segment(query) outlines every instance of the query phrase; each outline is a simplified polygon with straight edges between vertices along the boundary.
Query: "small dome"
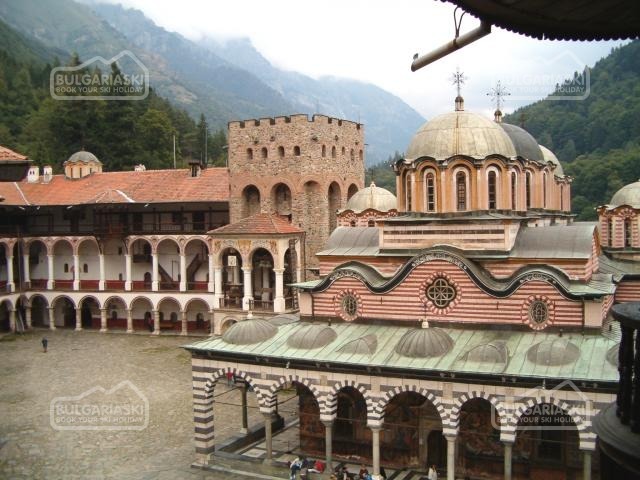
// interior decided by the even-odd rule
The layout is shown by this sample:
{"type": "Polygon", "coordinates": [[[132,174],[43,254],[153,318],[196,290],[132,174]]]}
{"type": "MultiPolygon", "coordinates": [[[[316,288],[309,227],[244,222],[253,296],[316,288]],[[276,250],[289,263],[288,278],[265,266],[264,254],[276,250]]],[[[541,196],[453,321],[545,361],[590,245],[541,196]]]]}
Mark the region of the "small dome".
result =
{"type": "Polygon", "coordinates": [[[418,328],[412,329],[405,333],[398,342],[395,348],[395,352],[403,356],[413,358],[425,358],[442,356],[451,350],[454,344],[453,340],[443,329],[436,327],[429,327],[427,322],[423,322],[422,328],[418,328]]]}
{"type": "Polygon", "coordinates": [[[237,345],[246,345],[258,343],[267,340],[275,335],[278,330],[277,326],[262,318],[252,318],[248,316],[246,320],[235,323],[223,334],[222,338],[225,342],[237,345]]]}
{"type": "Polygon", "coordinates": [[[542,151],[543,155],[544,162],[550,162],[557,166],[554,171],[554,175],[560,177],[564,176],[563,168],[560,162],[553,152],[547,148],[541,145],[539,145],[540,150],[542,151]]]}
{"type": "Polygon", "coordinates": [[[279,314],[269,319],[269,322],[274,325],[279,326],[295,323],[299,321],[299,315],[291,314],[279,314]]]}
{"type": "Polygon", "coordinates": [[[610,204],[611,206],[628,205],[635,208],[640,208],[640,179],[639,181],[629,184],[623,187],[614,194],[611,200],[610,204]]]}
{"type": "Polygon", "coordinates": [[[483,363],[506,363],[508,356],[508,350],[504,341],[500,341],[498,342],[492,342],[476,346],[467,352],[463,357],[464,360],[483,363]]]}
{"type": "Polygon", "coordinates": [[[456,155],[464,155],[479,159],[483,159],[492,154],[498,154],[510,158],[516,156],[516,151],[510,138],[502,127],[489,119],[474,113],[463,111],[456,111],[438,116],[424,124],[416,133],[410,143],[405,156],[406,160],[412,160],[422,157],[430,157],[440,161],[456,155]]]}
{"type": "Polygon", "coordinates": [[[338,352],[342,353],[361,354],[370,355],[376,352],[377,348],[377,335],[371,334],[359,338],[349,342],[344,345],[338,349],[338,352]]]}
{"type": "Polygon", "coordinates": [[[87,151],[81,150],[71,155],[65,163],[66,164],[67,162],[72,163],[82,162],[83,163],[91,163],[89,162],[101,163],[95,155],[87,151]]]}
{"type": "Polygon", "coordinates": [[[618,343],[614,345],[607,351],[606,357],[607,361],[612,365],[616,367],[618,367],[619,355],[619,350],[620,344],[618,343]]]}
{"type": "Polygon", "coordinates": [[[332,328],[322,324],[311,324],[302,326],[292,333],[287,340],[287,343],[290,347],[302,349],[314,349],[323,347],[334,341],[337,337],[337,333],[332,328]]]}
{"type": "Polygon", "coordinates": [[[387,190],[376,186],[373,181],[370,186],[360,190],[351,197],[348,201],[345,209],[355,211],[353,212],[358,213],[368,209],[373,209],[382,212],[386,212],[390,210],[397,209],[397,199],[395,195],[387,190]]]}
{"type": "Polygon", "coordinates": [[[527,358],[532,362],[538,365],[551,366],[558,366],[573,363],[580,357],[580,351],[578,347],[567,339],[561,338],[546,340],[534,345],[527,350],[527,358]]]}
{"type": "Polygon", "coordinates": [[[523,158],[540,162],[544,162],[544,156],[540,147],[534,137],[525,130],[517,126],[505,123],[499,123],[511,140],[515,149],[517,155],[523,158]]]}

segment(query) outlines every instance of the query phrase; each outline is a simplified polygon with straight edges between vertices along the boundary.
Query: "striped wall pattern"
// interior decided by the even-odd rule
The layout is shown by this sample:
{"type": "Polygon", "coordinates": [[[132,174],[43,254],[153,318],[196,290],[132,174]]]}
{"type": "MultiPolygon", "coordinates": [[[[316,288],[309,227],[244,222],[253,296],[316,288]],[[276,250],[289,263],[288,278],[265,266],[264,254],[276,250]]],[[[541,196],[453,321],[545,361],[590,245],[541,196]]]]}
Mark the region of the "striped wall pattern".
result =
{"type": "MultiPolygon", "coordinates": [[[[511,277],[521,268],[532,265],[541,265],[545,266],[549,264],[536,259],[527,259],[520,261],[514,261],[484,262],[480,262],[482,266],[496,278],[503,279],[511,277]]],[[[588,281],[594,270],[594,260],[592,258],[587,261],[583,259],[570,262],[566,261],[559,262],[554,261],[553,266],[563,272],[572,280],[579,280],[588,281]]]]}
{"type": "MultiPolygon", "coordinates": [[[[362,262],[374,268],[385,276],[392,276],[412,257],[366,257],[357,257],[358,261],[362,262]]],[[[319,256],[320,264],[320,275],[328,275],[334,271],[339,266],[343,264],[347,261],[356,259],[356,257],[319,256]]]]}
{"type": "Polygon", "coordinates": [[[623,302],[640,301],[640,280],[623,280],[617,287],[615,294],[615,302],[623,302]]]}
{"type": "Polygon", "coordinates": [[[541,403],[550,403],[563,409],[573,420],[577,426],[581,449],[592,450],[595,446],[595,435],[592,430],[590,418],[616,398],[614,394],[580,392],[573,390],[555,390],[527,389],[513,385],[493,386],[478,384],[470,384],[444,380],[436,381],[377,375],[356,376],[344,373],[310,370],[293,370],[263,365],[246,364],[194,357],[192,361],[195,434],[196,454],[207,455],[214,451],[214,419],[213,415],[214,391],[218,380],[226,378],[227,372],[231,372],[251,385],[261,412],[270,413],[274,411],[277,392],[290,382],[297,382],[306,386],[318,401],[321,421],[334,421],[337,412],[338,392],[349,386],[361,393],[367,405],[367,422],[370,427],[383,426],[386,407],[396,396],[405,392],[415,392],[433,404],[441,418],[444,435],[457,435],[461,411],[466,403],[475,398],[482,398],[490,402],[497,412],[500,423],[501,441],[515,441],[519,417],[528,409],[541,403]]]}
{"type": "Polygon", "coordinates": [[[554,286],[542,280],[525,280],[518,289],[507,298],[497,298],[488,294],[477,286],[465,271],[456,265],[440,260],[435,260],[416,267],[404,281],[388,292],[380,294],[371,293],[360,279],[349,276],[340,278],[324,291],[314,293],[314,314],[320,316],[335,316],[335,307],[334,298],[347,290],[358,291],[362,309],[358,312],[360,318],[380,318],[413,322],[424,319],[425,310],[429,310],[430,320],[472,324],[476,323],[523,324],[522,307],[531,296],[547,298],[554,306],[553,321],[548,324],[562,326],[581,325],[583,317],[582,302],[569,300],[562,296],[554,286]],[[449,309],[430,309],[430,302],[424,303],[424,283],[433,275],[443,275],[456,283],[458,297],[454,306],[449,309]]]}

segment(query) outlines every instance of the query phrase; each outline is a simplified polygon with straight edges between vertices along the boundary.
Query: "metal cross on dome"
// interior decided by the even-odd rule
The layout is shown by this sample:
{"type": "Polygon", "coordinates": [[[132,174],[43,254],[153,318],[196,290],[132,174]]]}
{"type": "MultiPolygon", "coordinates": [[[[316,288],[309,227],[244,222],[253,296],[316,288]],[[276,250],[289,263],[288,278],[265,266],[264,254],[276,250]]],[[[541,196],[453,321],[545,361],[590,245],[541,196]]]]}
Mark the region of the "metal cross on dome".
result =
{"type": "Polygon", "coordinates": [[[492,102],[496,105],[496,110],[500,111],[502,106],[504,102],[504,97],[510,95],[510,94],[503,85],[502,87],[500,80],[499,82],[498,80],[496,86],[490,90],[491,91],[486,94],[492,98],[492,102]]]}
{"type": "Polygon", "coordinates": [[[455,84],[457,89],[457,96],[460,97],[461,95],[461,87],[467,79],[467,77],[465,77],[463,72],[460,72],[459,68],[457,66],[456,72],[452,74],[451,81],[452,79],[452,84],[455,84]]]}

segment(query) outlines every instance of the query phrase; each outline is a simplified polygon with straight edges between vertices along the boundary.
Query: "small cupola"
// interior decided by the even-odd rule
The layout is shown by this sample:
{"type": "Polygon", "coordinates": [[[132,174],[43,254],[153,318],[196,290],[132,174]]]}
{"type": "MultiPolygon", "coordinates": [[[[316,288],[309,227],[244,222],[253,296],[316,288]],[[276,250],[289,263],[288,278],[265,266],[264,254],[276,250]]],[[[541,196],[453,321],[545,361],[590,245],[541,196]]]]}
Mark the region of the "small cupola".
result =
{"type": "Polygon", "coordinates": [[[64,162],[63,167],[64,165],[65,177],[68,179],[77,179],[82,178],[94,173],[102,173],[102,164],[95,155],[87,151],[82,150],[70,156],[68,160],[64,162]]]}

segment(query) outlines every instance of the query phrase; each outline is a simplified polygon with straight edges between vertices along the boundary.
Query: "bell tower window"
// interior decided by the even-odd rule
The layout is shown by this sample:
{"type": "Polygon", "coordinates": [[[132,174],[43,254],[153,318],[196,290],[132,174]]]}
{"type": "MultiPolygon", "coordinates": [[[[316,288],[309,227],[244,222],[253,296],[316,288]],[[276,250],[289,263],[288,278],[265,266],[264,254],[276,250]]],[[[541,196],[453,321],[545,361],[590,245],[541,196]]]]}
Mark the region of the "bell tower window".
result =
{"type": "Polygon", "coordinates": [[[530,172],[526,172],[525,178],[526,202],[526,208],[529,209],[531,208],[531,174],[530,172]]]}
{"type": "Polygon", "coordinates": [[[491,170],[488,174],[488,206],[489,210],[497,208],[497,197],[496,172],[491,170]]]}
{"type": "Polygon", "coordinates": [[[456,183],[457,205],[457,211],[463,211],[467,209],[467,196],[466,175],[462,172],[458,172],[456,176],[456,183]]]}
{"type": "Polygon", "coordinates": [[[632,226],[632,222],[630,218],[626,218],[624,221],[624,247],[627,248],[632,247],[632,232],[633,234],[632,226]]]}
{"type": "Polygon", "coordinates": [[[433,173],[427,173],[426,178],[426,207],[427,212],[435,212],[436,208],[436,202],[435,181],[435,177],[433,173]]]}
{"type": "Polygon", "coordinates": [[[517,192],[516,185],[517,177],[515,172],[511,172],[511,206],[512,210],[516,210],[517,208],[517,192]]]}

